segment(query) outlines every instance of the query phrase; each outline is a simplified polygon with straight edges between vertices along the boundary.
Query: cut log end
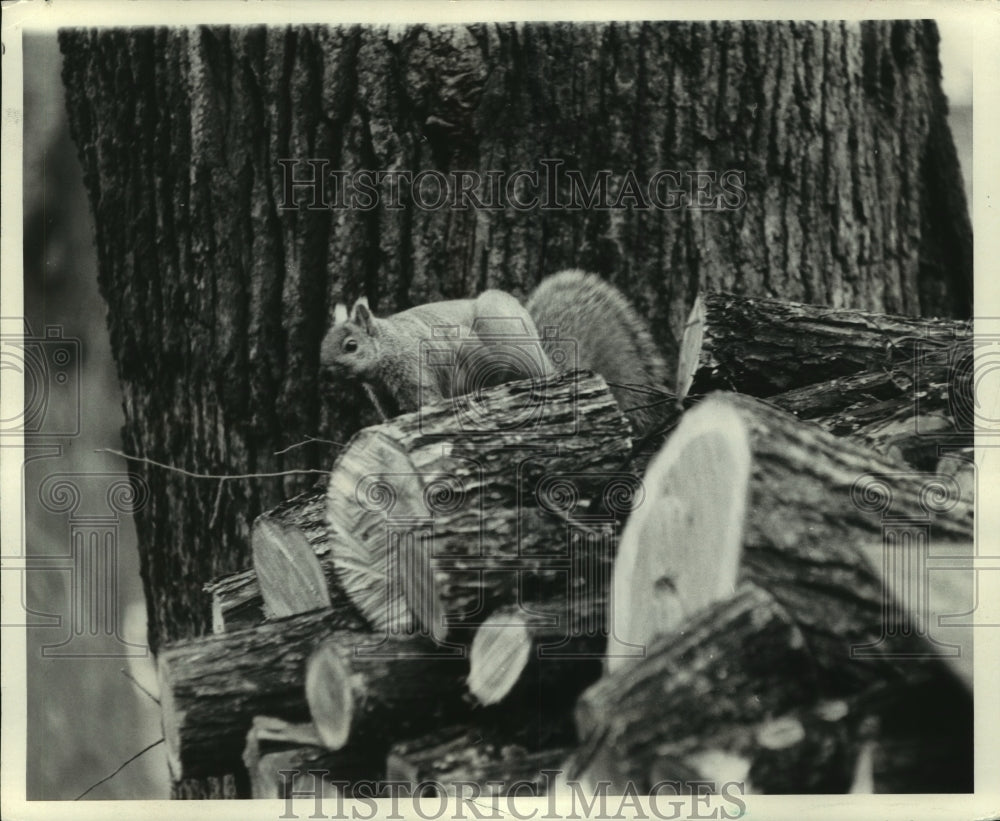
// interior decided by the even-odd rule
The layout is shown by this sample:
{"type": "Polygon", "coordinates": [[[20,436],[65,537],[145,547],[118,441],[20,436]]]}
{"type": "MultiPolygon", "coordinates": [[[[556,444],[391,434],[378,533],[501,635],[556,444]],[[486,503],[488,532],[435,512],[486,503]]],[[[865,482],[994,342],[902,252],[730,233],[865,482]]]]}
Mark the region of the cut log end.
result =
{"type": "Polygon", "coordinates": [[[213,595],[211,600],[212,630],[213,634],[219,634],[226,632],[226,620],[222,601],[220,597],[213,595]]]}
{"type": "Polygon", "coordinates": [[[324,745],[333,750],[341,749],[348,741],[353,714],[353,700],[351,696],[350,672],[345,665],[336,646],[328,642],[317,648],[307,662],[305,688],[307,702],[317,731],[324,745]]]}
{"type": "Polygon", "coordinates": [[[700,293],[696,297],[684,328],[678,358],[675,385],[678,407],[682,406],[683,401],[687,398],[699,363],[699,358],[703,345],[705,318],[704,301],[700,293]]]}
{"type": "Polygon", "coordinates": [[[330,595],[322,567],[306,536],[296,527],[284,527],[265,518],[259,518],[254,525],[252,533],[253,561],[267,615],[272,618],[281,618],[330,606],[330,595]]]}
{"type": "Polygon", "coordinates": [[[621,538],[614,574],[612,627],[614,633],[608,649],[607,668],[612,671],[642,656],[642,650],[657,636],[678,629],[687,617],[733,592],[742,548],[742,537],[750,470],[750,444],[746,426],[737,413],[723,403],[709,399],[688,412],[643,477],[645,496],[632,515],[621,538]]]}
{"type": "Polygon", "coordinates": [[[487,573],[491,589],[485,594],[474,576],[505,558],[523,558],[531,547],[525,541],[550,542],[548,534],[523,534],[524,518],[547,522],[555,540],[565,539],[564,515],[582,513],[600,494],[610,472],[619,471],[631,452],[627,421],[603,378],[575,372],[548,379],[538,390],[530,381],[504,384],[479,395],[476,410],[488,413],[489,429],[469,428],[459,402],[441,402],[358,433],[338,458],[327,485],[326,514],[333,566],[344,590],[375,628],[396,635],[416,630],[444,641],[461,625],[479,621],[497,605],[510,602],[512,573],[487,573]],[[534,486],[545,472],[555,476],[565,471],[581,478],[579,510],[540,509],[534,486]],[[438,562],[436,557],[487,557],[475,567],[438,562]],[[527,425],[507,425],[520,416],[527,400],[534,409],[527,425]]]}
{"type": "Polygon", "coordinates": [[[525,622],[506,608],[489,618],[478,628],[470,649],[470,673],[468,679],[468,690],[484,705],[496,704],[513,688],[529,660],[532,644],[529,628],[525,622]]]}
{"type": "Polygon", "coordinates": [[[183,717],[173,697],[173,687],[169,679],[168,665],[161,654],[157,669],[162,728],[165,750],[172,781],[176,782],[185,777],[182,766],[180,727],[183,723],[183,717]]]}
{"type": "Polygon", "coordinates": [[[399,569],[405,558],[402,554],[408,547],[402,536],[407,528],[400,523],[429,518],[423,498],[423,477],[400,446],[377,427],[359,432],[334,466],[326,491],[326,516],[339,580],[354,603],[374,628],[395,633],[411,631],[415,622],[400,584],[399,569]]]}

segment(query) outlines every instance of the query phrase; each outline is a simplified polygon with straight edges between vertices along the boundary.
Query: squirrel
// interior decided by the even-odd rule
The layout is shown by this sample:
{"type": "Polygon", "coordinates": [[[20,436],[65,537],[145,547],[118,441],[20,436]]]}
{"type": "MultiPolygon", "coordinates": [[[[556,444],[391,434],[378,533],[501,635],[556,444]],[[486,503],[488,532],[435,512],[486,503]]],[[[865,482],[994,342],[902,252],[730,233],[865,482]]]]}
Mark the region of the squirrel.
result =
{"type": "Polygon", "coordinates": [[[553,375],[567,366],[590,370],[602,375],[639,437],[650,431],[658,419],[656,393],[665,391],[667,369],[644,322],[616,288],[596,275],[571,268],[543,279],[523,306],[514,296],[500,290],[487,290],[474,299],[459,299],[420,305],[385,318],[374,317],[364,297],[356,301],[349,316],[345,304],[336,305],[333,324],[322,342],[320,361],[324,369],[361,380],[383,420],[436,401],[512,380],[553,375]],[[575,345],[575,362],[565,355],[567,341],[575,345]]]}

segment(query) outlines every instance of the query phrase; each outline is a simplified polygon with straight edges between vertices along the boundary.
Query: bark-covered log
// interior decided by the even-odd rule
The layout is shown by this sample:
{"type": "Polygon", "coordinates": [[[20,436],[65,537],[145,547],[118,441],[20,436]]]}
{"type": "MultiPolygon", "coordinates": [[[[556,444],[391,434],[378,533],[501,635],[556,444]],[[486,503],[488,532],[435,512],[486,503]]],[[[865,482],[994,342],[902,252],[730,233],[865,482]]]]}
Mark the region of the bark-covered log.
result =
{"type": "Polygon", "coordinates": [[[471,784],[477,785],[482,796],[513,794],[518,796],[547,795],[556,782],[555,775],[567,758],[571,749],[563,738],[563,745],[550,743],[540,750],[526,738],[530,733],[489,731],[477,726],[470,727],[454,726],[430,734],[394,745],[388,757],[386,777],[389,781],[407,782],[411,785],[424,784],[428,792],[450,795],[469,795],[471,784]]]}
{"type": "MultiPolygon", "coordinates": [[[[393,623],[404,632],[412,627],[399,582],[394,601],[385,603],[387,557],[378,541],[391,529],[403,533],[411,520],[434,518],[436,533],[448,534],[447,514],[454,501],[451,495],[460,491],[465,506],[491,505],[530,510],[538,504],[535,494],[540,478],[561,472],[572,476],[553,487],[552,493],[572,492],[575,512],[583,514],[594,505],[588,495],[604,491],[628,459],[627,427],[611,395],[600,386],[600,380],[564,375],[531,397],[525,385],[499,387],[495,403],[487,394],[476,414],[480,427],[489,418],[503,431],[490,438],[471,426],[466,415],[453,415],[454,405],[398,417],[390,425],[371,428],[357,435],[331,473],[329,506],[336,522],[328,528],[320,489],[308,491],[261,515],[255,528],[270,522],[280,530],[300,530],[308,538],[324,570],[332,597],[343,595],[338,575],[352,585],[354,599],[363,603],[374,597],[370,615],[383,627],[393,623]],[[429,499],[446,507],[435,516],[425,507],[425,487],[430,486],[429,499]],[[525,428],[506,430],[514,417],[528,422],[525,428]],[[397,615],[394,621],[385,614],[388,608],[397,615]],[[341,557],[339,574],[335,553],[341,557]]],[[[255,573],[247,571],[212,582],[207,588],[213,600],[214,627],[250,626],[265,618],[255,573]]],[[[563,529],[550,536],[514,516],[509,527],[479,528],[487,542],[514,528],[525,534],[524,548],[544,538],[559,539],[563,529]]],[[[458,531],[454,539],[466,539],[467,528],[458,531]]],[[[553,518],[549,529],[562,527],[553,518]]],[[[535,512],[524,515],[535,522],[535,512]]]]}
{"type": "MultiPolygon", "coordinates": [[[[206,585],[205,590],[212,600],[213,616],[213,630],[215,634],[255,627],[263,623],[271,617],[266,610],[256,570],[250,569],[241,572],[224,576],[206,585]]],[[[362,626],[367,626],[367,622],[343,590],[333,571],[333,566],[328,562],[320,562],[329,601],[326,606],[342,613],[345,619],[362,626]]],[[[309,602],[301,599],[298,604],[293,606],[290,614],[307,612],[315,608],[306,606],[309,602]]]]}
{"type": "Polygon", "coordinates": [[[750,585],[731,600],[715,605],[687,624],[684,631],[654,641],[646,658],[602,679],[583,695],[577,705],[577,726],[583,742],[570,767],[570,775],[591,784],[605,779],[620,789],[629,783],[641,793],[658,781],[706,780],[714,783],[745,782],[749,791],[773,793],[846,792],[853,786],[858,755],[864,742],[871,742],[876,750],[878,787],[892,786],[901,791],[962,790],[971,786],[971,703],[944,666],[925,663],[900,667],[898,676],[876,681],[851,695],[831,696],[824,672],[830,662],[808,632],[799,630],[793,614],[761,590],[750,585]],[[913,718],[929,711],[947,714],[930,729],[913,718]],[[904,726],[897,699],[908,705],[909,713],[904,726]],[[931,776],[931,761],[945,766],[931,776]],[[952,725],[946,733],[935,728],[952,725]],[[906,741],[916,748],[905,752],[906,741]]]}
{"type": "Polygon", "coordinates": [[[262,623],[266,618],[263,608],[263,601],[255,571],[250,569],[236,573],[224,575],[204,585],[204,592],[211,598],[212,632],[217,634],[232,630],[249,628],[262,623]]]}
{"type": "MultiPolygon", "coordinates": [[[[851,375],[821,380],[767,397],[769,401],[805,420],[816,420],[833,433],[844,436],[854,433],[862,421],[877,421],[883,404],[888,400],[909,401],[915,412],[917,393],[931,386],[948,385],[952,377],[959,381],[952,387],[963,399],[968,389],[968,374],[952,373],[956,356],[967,351],[971,355],[971,338],[943,346],[917,358],[911,357],[891,362],[882,367],[859,371],[851,375]],[[862,420],[853,420],[850,409],[858,407],[863,415],[862,420]],[[868,406],[875,406],[873,410],[867,411],[868,406]]],[[[930,398],[933,410],[947,409],[945,402],[935,396],[930,398]]]]}
{"type": "Polygon", "coordinates": [[[832,697],[825,683],[823,652],[774,598],[750,584],[729,601],[718,603],[688,623],[683,632],[662,637],[651,645],[646,659],[605,677],[582,696],[577,706],[577,726],[584,744],[575,752],[568,774],[590,785],[605,779],[621,790],[628,784],[641,793],[659,781],[743,782],[748,791],[772,793],[845,792],[854,787],[859,753],[867,743],[874,747],[877,791],[961,791],[971,787],[971,700],[941,664],[909,664],[898,676],[876,681],[854,693],[832,697]],[[935,713],[932,726],[914,717],[935,713]]]}
{"type": "Polygon", "coordinates": [[[694,379],[694,393],[719,388],[763,397],[840,377],[907,366],[939,348],[971,339],[972,321],[925,319],[717,293],[703,294],[706,315],[700,368],[694,379]]]}
{"type": "MultiPolygon", "coordinates": [[[[925,572],[931,550],[952,550],[971,555],[973,536],[972,500],[961,498],[957,483],[948,476],[913,471],[879,457],[860,444],[833,436],[816,425],[798,419],[764,402],[735,394],[718,394],[707,398],[685,416],[685,423],[697,416],[711,417],[719,406],[735,412],[748,431],[751,455],[751,475],[744,532],[741,574],[772,593],[809,637],[830,684],[855,692],[859,684],[892,674],[912,656],[950,657],[956,649],[941,647],[929,633],[930,619],[924,595],[928,586],[942,583],[941,574],[925,572]]],[[[679,575],[713,574],[715,567],[696,545],[670,542],[669,531],[661,534],[679,575]]],[[[631,642],[614,613],[611,636],[626,643],[631,642]]],[[[680,486],[696,480],[697,464],[688,476],[679,471],[673,481],[680,486]]],[[[966,601],[972,605],[971,575],[967,581],[966,601]]],[[[670,487],[648,489],[668,496],[670,487]]]]}
{"type": "Polygon", "coordinates": [[[351,785],[361,780],[374,781],[384,777],[384,760],[376,756],[366,759],[355,751],[332,751],[325,747],[312,724],[294,724],[269,716],[256,716],[248,733],[242,759],[250,778],[252,798],[285,798],[315,793],[326,799],[352,793],[351,785]]]}
{"type": "MultiPolygon", "coordinates": [[[[205,585],[205,592],[211,599],[213,632],[217,633],[256,625],[268,618],[256,572],[252,568],[221,577],[205,585]]],[[[325,502],[326,483],[325,479],[315,487],[280,503],[275,507],[261,514],[254,523],[255,527],[268,523],[282,530],[297,530],[307,539],[317,557],[322,560],[329,555],[329,534],[325,520],[325,502]]],[[[332,564],[328,561],[320,561],[332,600],[346,599],[346,595],[336,580],[332,564]]]]}
{"type": "Polygon", "coordinates": [[[329,481],[328,477],[324,477],[321,481],[308,490],[281,502],[274,507],[262,513],[254,522],[268,522],[282,528],[294,528],[302,532],[318,556],[323,556],[329,549],[329,534],[324,520],[326,487],[329,481]]]}
{"type": "Polygon", "coordinates": [[[769,401],[805,419],[813,419],[835,435],[852,435],[883,454],[903,460],[920,470],[933,470],[938,460],[941,446],[952,448],[970,445],[974,434],[973,348],[971,337],[967,336],[954,342],[931,346],[911,359],[898,361],[881,368],[805,386],[768,397],[769,401]]]}
{"type": "MultiPolygon", "coordinates": [[[[707,287],[891,311],[967,315],[971,309],[971,232],[946,115],[934,21],[657,23],[370,27],[64,29],[60,34],[69,117],[94,215],[100,281],[125,408],[124,449],[142,458],[135,471],[151,493],[136,519],[151,646],[206,632],[211,614],[200,589],[205,581],[249,565],[249,527],[257,513],[305,486],[303,477],[257,475],[327,467],[327,452],[316,442],[290,452],[288,446],[318,435],[342,440],[363,421],[366,406],[359,391],[319,392],[319,349],[332,305],[365,294],[380,313],[499,286],[523,297],[544,274],[572,265],[593,269],[614,280],[648,318],[665,349],[673,347],[694,292],[707,287]],[[284,209],[287,171],[277,159],[300,161],[291,173],[300,180],[314,158],[322,169],[524,170],[536,167],[540,156],[563,158],[588,188],[608,167],[650,176],[655,169],[736,168],[736,208],[567,207],[562,209],[414,208],[284,209]],[[252,476],[222,483],[194,478],[197,473],[252,476]]],[[[697,198],[701,172],[691,172],[658,194],[697,198]]],[[[625,186],[609,186],[610,206],[625,186]]]]}
{"type": "MultiPolygon", "coordinates": [[[[409,606],[417,618],[434,637],[443,642],[463,629],[480,626],[496,608],[525,600],[574,597],[580,600],[579,607],[590,609],[607,596],[620,529],[615,521],[573,521],[528,508],[520,510],[488,510],[481,513],[470,512],[436,519],[434,537],[413,544],[410,563],[402,572],[408,573],[411,583],[403,586],[409,606]]],[[[624,506],[617,514],[624,517],[628,509],[624,506]]]]}
{"type": "MultiPolygon", "coordinates": [[[[839,659],[855,659],[831,674],[846,681],[889,674],[882,663],[893,669],[921,663],[906,659],[911,652],[919,659],[952,657],[957,648],[942,647],[931,633],[931,616],[926,605],[928,589],[947,581],[940,573],[926,571],[928,556],[938,552],[972,555],[974,510],[971,498],[963,498],[957,483],[948,475],[911,470],[899,463],[880,458],[862,445],[834,437],[747,397],[728,395],[723,398],[738,411],[750,430],[753,465],[743,561],[746,574],[775,595],[809,634],[839,659]]],[[[962,580],[968,609],[973,606],[972,574],[962,580]]],[[[971,645],[961,649],[971,655],[971,645]]]]}
{"type": "Polygon", "coordinates": [[[817,666],[808,643],[792,616],[771,596],[752,586],[734,598],[715,605],[685,624],[685,631],[651,641],[644,658],[608,674],[581,696],[576,707],[577,731],[583,742],[567,775],[572,779],[589,773],[594,780],[607,778],[620,787],[631,780],[640,794],[649,789],[661,745],[687,740],[694,748],[688,752],[687,767],[699,771],[692,758],[704,740],[710,750],[717,743],[713,736],[726,726],[744,727],[814,700],[822,693],[817,666]]]}
{"type": "Polygon", "coordinates": [[[335,464],[328,486],[327,520],[331,534],[331,559],[345,590],[374,626],[408,631],[413,612],[423,627],[442,639],[450,630],[444,616],[462,621],[482,621],[496,605],[513,601],[522,582],[529,596],[533,585],[568,587],[576,562],[592,559],[607,568],[612,557],[615,516],[623,516],[634,476],[629,472],[629,427],[602,378],[570,372],[540,385],[513,383],[482,393],[475,416],[464,415],[462,400],[431,406],[359,433],[335,464]]]}
{"type": "Polygon", "coordinates": [[[335,637],[320,644],[310,656],[306,668],[305,691],[311,717],[324,744],[331,749],[340,750],[350,743],[353,750],[380,750],[384,755],[391,741],[423,732],[448,720],[460,719],[466,710],[462,697],[468,667],[465,654],[414,639],[388,640],[364,649],[335,637]]]}
{"type": "MultiPolygon", "coordinates": [[[[60,34],[69,117],[94,213],[101,289],[109,305],[111,345],[125,393],[127,451],[196,472],[250,473],[322,465],[319,444],[279,454],[291,443],[356,427],[363,403],[359,392],[325,403],[317,390],[319,345],[333,304],[366,294],[380,313],[499,286],[523,297],[544,274],[573,265],[607,274],[648,317],[664,347],[677,340],[695,290],[732,290],[875,310],[967,315],[971,309],[971,231],[941,86],[934,21],[635,23],[372,27],[63,29],[60,34]],[[740,208],[386,209],[287,209],[284,157],[297,161],[295,179],[309,176],[311,158],[331,169],[535,169],[538,156],[562,158],[560,199],[566,201],[571,170],[589,187],[601,169],[630,169],[641,178],[656,169],[735,168],[742,177],[740,208]]],[[[152,496],[137,520],[153,643],[204,631],[210,616],[199,594],[203,581],[248,566],[247,530],[255,514],[301,486],[295,478],[226,483],[217,505],[217,486],[139,465],[152,496]]],[[[658,190],[669,200],[672,188],[697,190],[697,177],[683,174],[658,190]]]]}
{"type": "Polygon", "coordinates": [[[306,721],[309,716],[304,689],[306,661],[314,649],[326,639],[335,636],[343,646],[376,646],[381,637],[357,626],[357,622],[332,609],[299,615],[242,630],[164,646],[158,660],[161,705],[168,762],[175,778],[232,772],[229,767],[238,766],[247,732],[255,715],[270,715],[290,721],[306,721]]]}
{"type": "Polygon", "coordinates": [[[590,601],[555,599],[542,602],[523,602],[502,607],[493,612],[477,629],[469,651],[468,689],[484,706],[500,702],[520,683],[522,688],[559,694],[561,698],[571,700],[599,676],[607,641],[607,595],[590,601]]]}

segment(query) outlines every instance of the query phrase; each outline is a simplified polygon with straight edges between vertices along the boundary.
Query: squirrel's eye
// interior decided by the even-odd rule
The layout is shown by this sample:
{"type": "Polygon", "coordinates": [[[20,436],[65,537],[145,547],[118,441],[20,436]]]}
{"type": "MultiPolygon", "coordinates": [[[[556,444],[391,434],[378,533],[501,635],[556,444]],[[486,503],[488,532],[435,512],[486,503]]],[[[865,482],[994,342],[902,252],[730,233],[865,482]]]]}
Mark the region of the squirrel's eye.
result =
{"type": "Polygon", "coordinates": [[[354,353],[358,348],[358,344],[356,339],[352,338],[349,338],[344,341],[343,350],[348,353],[354,353]]]}

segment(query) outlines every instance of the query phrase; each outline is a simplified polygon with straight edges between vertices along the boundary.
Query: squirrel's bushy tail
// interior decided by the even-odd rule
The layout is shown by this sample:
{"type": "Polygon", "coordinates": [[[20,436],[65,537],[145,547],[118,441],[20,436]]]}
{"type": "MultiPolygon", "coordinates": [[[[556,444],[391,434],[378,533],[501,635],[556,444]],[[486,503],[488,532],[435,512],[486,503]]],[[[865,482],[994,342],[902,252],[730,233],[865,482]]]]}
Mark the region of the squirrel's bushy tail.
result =
{"type": "Polygon", "coordinates": [[[530,296],[526,308],[544,339],[546,328],[558,328],[558,341],[544,345],[549,356],[566,340],[573,340],[576,348],[576,367],[593,371],[604,377],[622,409],[630,418],[637,437],[646,433],[656,425],[666,392],[667,368],[645,324],[625,298],[616,288],[596,275],[577,270],[566,270],[544,279],[530,296]]]}

